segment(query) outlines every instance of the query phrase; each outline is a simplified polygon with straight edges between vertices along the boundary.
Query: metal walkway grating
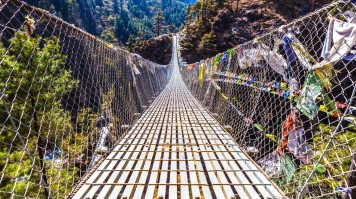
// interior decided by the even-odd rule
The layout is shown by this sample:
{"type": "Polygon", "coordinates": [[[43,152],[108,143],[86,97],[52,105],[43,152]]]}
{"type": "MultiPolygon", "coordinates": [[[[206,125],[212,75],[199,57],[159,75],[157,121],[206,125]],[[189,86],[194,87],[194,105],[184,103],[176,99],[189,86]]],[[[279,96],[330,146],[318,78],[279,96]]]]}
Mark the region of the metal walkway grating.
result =
{"type": "MultiPolygon", "coordinates": [[[[192,95],[186,87],[180,76],[176,56],[173,60],[174,66],[172,78],[167,86],[127,134],[76,193],[73,198],[173,198],[192,198],[196,199],[209,198],[283,198],[281,192],[240,149],[231,137],[203,107],[192,95]]],[[[176,47],[172,51],[176,55],[176,47]]]]}

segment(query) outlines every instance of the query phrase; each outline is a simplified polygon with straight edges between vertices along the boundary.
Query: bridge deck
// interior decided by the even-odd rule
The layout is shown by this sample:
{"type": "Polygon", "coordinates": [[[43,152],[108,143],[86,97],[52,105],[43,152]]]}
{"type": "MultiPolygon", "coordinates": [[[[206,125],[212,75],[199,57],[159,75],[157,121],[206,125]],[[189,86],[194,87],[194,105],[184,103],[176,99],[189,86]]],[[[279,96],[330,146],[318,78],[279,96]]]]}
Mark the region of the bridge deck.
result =
{"type": "MultiPolygon", "coordinates": [[[[73,198],[168,198],[172,199],[201,198],[283,198],[281,192],[267,178],[251,160],[241,150],[231,137],[189,92],[180,76],[176,58],[174,57],[174,68],[172,78],[167,86],[149,108],[121,141],[75,194],[73,198]]],[[[174,54],[177,49],[173,48],[174,54]]]]}

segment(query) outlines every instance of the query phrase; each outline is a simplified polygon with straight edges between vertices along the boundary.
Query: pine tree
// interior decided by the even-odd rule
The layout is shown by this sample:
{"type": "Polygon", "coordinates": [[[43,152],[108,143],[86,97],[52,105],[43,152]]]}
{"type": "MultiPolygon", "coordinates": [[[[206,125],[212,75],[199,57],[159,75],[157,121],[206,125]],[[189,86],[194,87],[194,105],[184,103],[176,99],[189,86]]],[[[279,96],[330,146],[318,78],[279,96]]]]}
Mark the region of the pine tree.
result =
{"type": "Polygon", "coordinates": [[[119,12],[119,5],[118,0],[113,0],[113,9],[115,14],[119,12]]]}
{"type": "Polygon", "coordinates": [[[134,52],[135,42],[135,41],[134,37],[131,33],[126,44],[128,49],[130,52],[134,52]]]}
{"type": "MultiPolygon", "coordinates": [[[[38,173],[30,170],[32,163],[23,150],[17,150],[23,148],[18,138],[17,132],[27,139],[27,145],[30,153],[38,156],[35,160],[39,168],[39,172],[43,174],[43,181],[47,184],[52,181],[53,172],[47,170],[52,168],[45,161],[45,153],[47,148],[51,146],[61,146],[60,140],[54,139],[59,136],[65,137],[73,132],[70,121],[70,113],[61,108],[61,101],[62,95],[67,93],[78,84],[78,80],[73,80],[71,76],[71,71],[63,68],[66,57],[60,53],[61,49],[59,44],[59,40],[55,37],[47,39],[32,37],[25,33],[17,32],[15,36],[10,40],[12,45],[8,48],[4,46],[0,43],[0,55],[3,59],[0,66],[0,79],[7,80],[0,82],[0,89],[6,96],[6,100],[0,100],[0,109],[5,110],[11,105],[11,116],[14,118],[21,118],[21,120],[14,120],[18,128],[15,133],[12,124],[7,118],[6,114],[0,115],[0,121],[7,121],[2,124],[7,127],[2,134],[0,140],[6,143],[12,143],[13,147],[10,148],[6,145],[0,144],[0,160],[4,154],[14,160],[3,165],[4,161],[0,161],[0,168],[4,169],[7,176],[4,176],[5,180],[0,183],[11,182],[8,184],[0,184],[0,193],[4,191],[14,191],[16,195],[22,195],[33,190],[34,195],[28,194],[28,197],[37,197],[38,188],[33,184],[40,184],[38,173]],[[13,187],[13,179],[26,175],[29,176],[30,186],[26,188],[26,182],[20,182],[13,187]],[[21,161],[21,164],[16,164],[21,161]],[[54,106],[55,111],[52,110],[54,106]]],[[[65,188],[60,190],[56,187],[50,187],[53,192],[58,192],[58,194],[66,194],[67,190],[65,188]]],[[[48,198],[49,193],[45,192],[48,198]]],[[[71,173],[73,170],[66,171],[71,173]]]]}
{"type": "Polygon", "coordinates": [[[161,9],[158,9],[157,14],[154,18],[154,25],[155,29],[154,31],[156,34],[158,36],[162,34],[164,25],[164,19],[163,14],[161,9]]]}
{"type": "Polygon", "coordinates": [[[164,10],[169,6],[172,4],[172,0],[161,0],[161,6],[162,10],[164,10]]]}
{"type": "Polygon", "coordinates": [[[201,50],[205,50],[209,52],[215,52],[216,50],[217,44],[216,46],[217,39],[215,34],[212,30],[210,33],[204,34],[200,42],[199,43],[199,49],[201,50]]]}
{"type": "Polygon", "coordinates": [[[135,43],[135,46],[134,47],[135,51],[139,50],[141,42],[143,38],[143,32],[140,28],[139,31],[138,31],[135,43]]]}
{"type": "Polygon", "coordinates": [[[197,20],[200,20],[201,18],[201,11],[202,5],[203,3],[199,1],[193,6],[193,10],[198,14],[196,14],[197,20]]]}
{"type": "Polygon", "coordinates": [[[194,47],[194,41],[196,38],[192,29],[188,27],[189,28],[184,29],[185,38],[184,39],[182,42],[181,46],[185,49],[189,49],[194,47]]]}
{"type": "Polygon", "coordinates": [[[189,26],[191,23],[193,18],[194,10],[190,4],[189,4],[186,10],[187,15],[186,16],[186,24],[189,26]]]}

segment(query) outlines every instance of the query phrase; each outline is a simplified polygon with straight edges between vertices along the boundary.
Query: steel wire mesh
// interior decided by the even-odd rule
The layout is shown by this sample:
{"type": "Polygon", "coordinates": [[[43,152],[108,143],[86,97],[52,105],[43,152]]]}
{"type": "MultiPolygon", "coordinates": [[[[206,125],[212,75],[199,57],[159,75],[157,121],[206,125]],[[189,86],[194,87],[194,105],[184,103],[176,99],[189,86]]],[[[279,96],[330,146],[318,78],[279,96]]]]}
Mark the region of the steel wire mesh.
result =
{"type": "Polygon", "coordinates": [[[167,83],[171,73],[170,65],[166,66],[156,64],[103,41],[63,21],[44,10],[32,7],[18,0],[0,1],[0,134],[0,198],[63,198],[69,195],[71,191],[90,170],[95,167],[98,163],[124,134],[167,83]]]}
{"type": "Polygon", "coordinates": [[[355,187],[356,183],[355,161],[356,117],[356,104],[355,100],[356,76],[355,42],[356,38],[356,5],[350,1],[337,1],[319,10],[259,37],[253,41],[240,45],[209,59],[192,64],[181,66],[181,72],[184,80],[191,91],[195,95],[232,135],[237,142],[285,192],[288,197],[295,198],[351,198],[356,197],[355,187]]]}

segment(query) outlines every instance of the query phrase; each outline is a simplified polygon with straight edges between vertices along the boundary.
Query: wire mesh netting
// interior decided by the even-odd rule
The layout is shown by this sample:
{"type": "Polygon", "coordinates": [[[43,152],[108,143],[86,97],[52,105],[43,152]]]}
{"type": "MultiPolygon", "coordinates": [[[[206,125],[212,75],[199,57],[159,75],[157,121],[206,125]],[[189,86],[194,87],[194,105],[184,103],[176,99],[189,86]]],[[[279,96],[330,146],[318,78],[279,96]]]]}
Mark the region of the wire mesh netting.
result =
{"type": "Polygon", "coordinates": [[[90,174],[90,170],[94,168],[120,139],[166,84],[171,74],[171,67],[154,64],[136,55],[104,42],[67,23],[43,10],[32,7],[17,0],[1,0],[0,5],[0,138],[0,198],[65,198],[78,183],[80,179],[90,174]]]}
{"type": "Polygon", "coordinates": [[[356,87],[356,53],[355,49],[356,35],[356,5],[350,1],[338,1],[319,10],[256,39],[219,54],[212,58],[193,64],[181,66],[182,74],[187,85],[191,91],[224,126],[231,134],[238,143],[285,192],[288,197],[297,198],[355,198],[356,175],[355,168],[356,111],[355,93],[356,87]]]}
{"type": "MultiPolygon", "coordinates": [[[[192,92],[224,126],[239,144],[284,191],[289,198],[352,198],[356,184],[355,162],[356,116],[356,73],[355,47],[356,37],[356,6],[349,1],[339,1],[256,39],[208,59],[182,68],[183,77],[192,92]]],[[[86,179],[147,107],[167,82],[171,73],[171,66],[158,65],[98,39],[65,22],[43,10],[31,7],[17,0],[1,0],[0,6],[0,198],[64,198],[82,181],[86,179]]]]}

